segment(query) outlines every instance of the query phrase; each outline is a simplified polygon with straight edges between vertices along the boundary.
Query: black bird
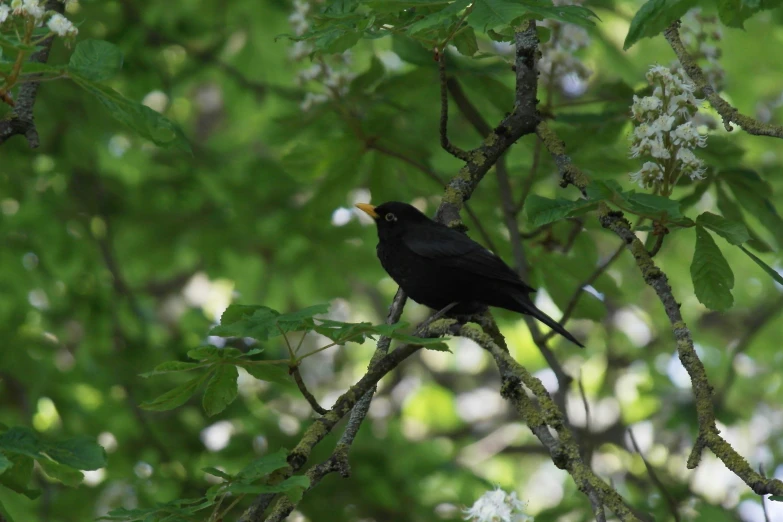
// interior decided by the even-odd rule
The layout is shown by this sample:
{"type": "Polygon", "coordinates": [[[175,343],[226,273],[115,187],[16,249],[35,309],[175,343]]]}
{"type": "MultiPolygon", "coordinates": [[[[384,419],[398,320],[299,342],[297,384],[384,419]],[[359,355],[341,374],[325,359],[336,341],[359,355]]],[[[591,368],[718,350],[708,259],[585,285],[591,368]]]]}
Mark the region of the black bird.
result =
{"type": "Polygon", "coordinates": [[[456,314],[476,313],[487,306],[499,307],[531,316],[579,346],[584,347],[577,339],[550,317],[536,307],[528,295],[536,290],[529,286],[507,265],[497,256],[462,233],[432,220],[411,205],[399,202],[389,202],[376,206],[364,203],[355,205],[374,219],[377,226],[379,240],[377,254],[384,269],[412,300],[439,311],[452,303],[460,303],[450,311],[456,314]]]}

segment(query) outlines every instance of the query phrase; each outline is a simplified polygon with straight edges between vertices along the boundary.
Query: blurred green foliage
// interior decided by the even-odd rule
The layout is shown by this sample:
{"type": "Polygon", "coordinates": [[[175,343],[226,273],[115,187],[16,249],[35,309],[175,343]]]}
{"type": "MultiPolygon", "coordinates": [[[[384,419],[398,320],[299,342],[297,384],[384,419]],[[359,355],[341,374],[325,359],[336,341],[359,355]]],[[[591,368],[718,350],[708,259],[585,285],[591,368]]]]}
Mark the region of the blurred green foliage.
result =
{"type": "MultiPolygon", "coordinates": [[[[674,55],[658,32],[695,4],[724,23],[720,62],[726,72],[723,96],[743,113],[780,122],[782,15],[777,2],[586,1],[584,6],[553,6],[543,1],[486,0],[469,2],[382,1],[293,4],[281,1],[82,1],[67,8],[80,33],[71,49],[56,40],[47,66],[28,71],[70,77],[43,82],[34,110],[42,146],[31,151],[20,135],[0,145],[0,421],[0,503],[14,521],[90,520],[118,507],[133,510],[200,496],[258,459],[294,445],[314,416],[295,388],[268,381],[287,379],[223,365],[209,375],[224,392],[204,399],[178,395],[175,410],[154,413],[139,406],[187,383],[188,375],[177,371],[147,380],[141,376],[168,362],[211,358],[208,333],[229,303],[262,304],[285,313],[331,301],[328,321],[379,324],[396,289],[374,258],[375,231],[351,206],[358,201],[409,200],[431,214],[439,202],[443,184],[462,166],[438,145],[439,81],[432,47],[450,41],[447,72],[492,127],[514,106],[512,27],[523,15],[550,19],[541,38],[556,39],[564,21],[585,26],[590,43],[576,55],[593,74],[577,83],[541,80],[539,105],[577,165],[594,180],[590,201],[579,201],[575,189],[561,190],[555,162],[527,135],[505,155],[515,202],[529,194],[518,220],[541,305],[558,317],[582,282],[620,247],[617,237],[601,229],[591,210],[599,198],[642,216],[674,220],[656,261],[669,277],[715,389],[720,427],[738,451],[780,478],[783,446],[781,321],[780,266],[783,145],[779,140],[726,131],[708,107],[708,146],[699,153],[709,167],[705,181],[681,180],[670,200],[645,194],[628,179],[641,163],[627,155],[632,96],[650,94],[644,75],[651,64],[669,64],[674,55]],[[51,449],[70,445],[82,459],[64,459],[51,449]],[[12,446],[6,439],[22,433],[29,444],[12,446]],[[330,55],[350,49],[350,57],[330,55]]],[[[565,473],[559,471],[497,394],[499,380],[487,357],[467,341],[449,340],[452,354],[426,350],[387,376],[351,452],[352,478],[329,477],[302,500],[296,516],[319,521],[460,520],[460,510],[495,483],[518,492],[539,520],[592,520],[589,504],[565,473]]],[[[631,424],[679,511],[690,520],[760,520],[759,500],[709,456],[695,472],[684,468],[697,426],[688,380],[676,359],[670,326],[652,290],[646,287],[631,256],[624,252],[576,304],[568,328],[588,340],[584,353],[554,339],[554,353],[572,375],[580,377],[591,409],[588,423],[577,384],[565,393],[566,412],[596,470],[637,508],[669,521],[672,508],[624,437],[631,424]]],[[[332,347],[302,362],[303,378],[325,407],[363,374],[374,347],[369,342],[332,347]]],[[[476,219],[464,216],[471,235],[511,261],[496,177],[490,172],[469,202],[476,219]]],[[[554,388],[552,373],[518,317],[500,310],[497,315],[514,357],[554,388]]],[[[477,146],[480,136],[452,105],[449,138],[464,149],[477,146]]],[[[286,342],[266,334],[256,359],[288,359],[286,342]]],[[[308,352],[323,346],[328,331],[310,327],[301,344],[308,352]]],[[[314,450],[313,464],[327,457],[338,436],[332,435],[314,450]]],[[[403,319],[416,325],[428,312],[411,302],[403,319]]],[[[2,44],[4,65],[20,46],[2,44]]],[[[228,349],[249,350],[242,338],[230,340],[228,349]]],[[[652,227],[639,229],[652,242],[652,227]]]]}

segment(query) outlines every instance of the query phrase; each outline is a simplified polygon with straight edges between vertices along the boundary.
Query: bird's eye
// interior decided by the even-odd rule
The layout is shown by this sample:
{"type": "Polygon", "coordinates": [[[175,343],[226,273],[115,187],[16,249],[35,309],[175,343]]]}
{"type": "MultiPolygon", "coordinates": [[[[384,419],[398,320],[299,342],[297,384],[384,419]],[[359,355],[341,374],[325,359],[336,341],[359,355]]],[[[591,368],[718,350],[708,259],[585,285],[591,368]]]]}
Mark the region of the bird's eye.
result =
{"type": "Polygon", "coordinates": [[[387,213],[385,216],[385,220],[388,222],[393,222],[397,220],[397,217],[392,213],[387,213]]]}

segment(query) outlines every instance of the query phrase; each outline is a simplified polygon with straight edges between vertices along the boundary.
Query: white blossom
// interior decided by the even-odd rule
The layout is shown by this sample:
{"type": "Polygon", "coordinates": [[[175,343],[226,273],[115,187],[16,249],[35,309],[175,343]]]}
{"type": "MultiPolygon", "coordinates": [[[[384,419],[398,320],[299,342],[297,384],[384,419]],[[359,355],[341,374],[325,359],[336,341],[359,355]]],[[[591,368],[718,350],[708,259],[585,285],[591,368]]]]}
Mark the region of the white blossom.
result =
{"type": "Polygon", "coordinates": [[[64,16],[58,13],[54,13],[47,23],[48,28],[53,32],[62,37],[67,36],[72,36],[78,34],[78,29],[64,16]]]}
{"type": "MultiPolygon", "coordinates": [[[[589,46],[590,42],[590,37],[586,30],[578,25],[547,19],[540,24],[551,30],[551,38],[546,42],[540,45],[542,55],[537,65],[543,81],[549,84],[555,83],[560,85],[560,87],[566,95],[579,96],[585,89],[574,88],[575,85],[584,84],[593,73],[574,53],[589,46]]],[[[557,0],[556,4],[567,5],[581,3],[581,0],[557,0]]]]}
{"type": "Polygon", "coordinates": [[[300,104],[300,109],[305,112],[311,109],[315,105],[325,102],[330,98],[325,94],[319,93],[307,92],[304,99],[300,104]]]}
{"type": "Polygon", "coordinates": [[[11,10],[9,6],[8,6],[4,4],[0,5],[0,24],[4,23],[8,18],[9,14],[11,10]]]}
{"type": "Polygon", "coordinates": [[[708,82],[719,91],[722,87],[725,77],[725,73],[719,61],[721,54],[721,50],[717,44],[722,40],[723,34],[718,22],[718,18],[714,15],[705,15],[700,8],[693,8],[682,17],[681,34],[682,40],[693,58],[707,63],[702,65],[702,69],[708,82]]]}
{"type": "Polygon", "coordinates": [[[658,163],[652,162],[645,162],[640,170],[631,174],[631,180],[646,188],[651,188],[654,184],[663,180],[664,172],[662,167],[658,163]]]}
{"type": "Polygon", "coordinates": [[[690,147],[697,146],[702,147],[706,146],[706,137],[700,135],[690,120],[687,122],[682,124],[677,127],[672,134],[673,142],[676,145],[680,145],[686,147],[690,147]]]}
{"type": "Polygon", "coordinates": [[[485,493],[469,508],[463,510],[465,514],[464,519],[475,522],[520,522],[533,521],[534,518],[524,513],[526,503],[517,498],[516,491],[508,494],[502,489],[499,488],[485,493]]]}
{"type": "Polygon", "coordinates": [[[669,69],[659,65],[650,68],[646,76],[649,82],[654,85],[653,95],[644,97],[634,96],[631,112],[636,124],[630,138],[631,142],[629,153],[632,158],[650,157],[653,161],[646,161],[640,170],[630,174],[631,179],[645,188],[662,188],[661,194],[669,197],[672,188],[681,175],[687,175],[694,180],[702,179],[705,169],[703,162],[693,154],[693,148],[706,146],[706,136],[700,135],[693,121],[701,101],[694,97],[695,87],[682,68],[669,69]]]}
{"type": "Polygon", "coordinates": [[[14,0],[11,5],[15,15],[19,15],[32,17],[37,21],[43,18],[45,11],[45,7],[41,5],[39,0],[14,0]]]}
{"type": "Polygon", "coordinates": [[[675,117],[672,115],[662,115],[655,120],[650,127],[652,130],[652,132],[659,133],[664,132],[662,133],[670,132],[675,121],[675,117]]]}

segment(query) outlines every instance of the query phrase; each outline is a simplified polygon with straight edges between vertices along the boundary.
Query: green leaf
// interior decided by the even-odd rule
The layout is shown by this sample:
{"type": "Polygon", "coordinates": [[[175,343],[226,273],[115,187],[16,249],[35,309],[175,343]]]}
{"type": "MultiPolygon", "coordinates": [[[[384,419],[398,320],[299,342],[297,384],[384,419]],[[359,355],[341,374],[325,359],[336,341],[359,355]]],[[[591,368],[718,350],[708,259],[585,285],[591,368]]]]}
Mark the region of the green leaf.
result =
{"type": "Polygon", "coordinates": [[[12,461],[12,467],[0,476],[0,484],[16,492],[24,495],[28,498],[32,500],[36,498],[40,495],[40,490],[31,489],[27,487],[31,481],[34,464],[33,458],[20,454],[8,455],[8,460],[12,461]]]}
{"type": "Polygon", "coordinates": [[[13,464],[4,454],[0,453],[0,475],[2,474],[13,466],[13,464]]]}
{"type": "Polygon", "coordinates": [[[78,42],[70,58],[68,67],[70,71],[88,80],[98,82],[110,79],[120,71],[123,61],[122,53],[116,45],[102,40],[87,39],[78,42]]]}
{"type": "Polygon", "coordinates": [[[460,53],[465,56],[473,56],[478,50],[478,45],[473,28],[469,26],[465,26],[454,35],[452,42],[460,53]]]}
{"type": "MultiPolygon", "coordinates": [[[[140,374],[141,377],[147,378],[151,376],[169,373],[189,371],[195,369],[204,367],[204,365],[200,363],[177,361],[167,361],[156,366],[153,371],[140,374]]],[[[200,359],[200,357],[192,357],[195,359],[200,359]]],[[[196,352],[195,350],[191,350],[191,352],[196,352]]]]}
{"type": "Polygon", "coordinates": [[[70,467],[82,470],[95,470],[106,466],[106,454],[105,449],[88,436],[81,436],[54,443],[50,443],[46,449],[46,454],[55,461],[70,467]]]}
{"type": "MultiPolygon", "coordinates": [[[[214,346],[210,345],[205,345],[188,351],[187,356],[192,359],[200,361],[211,361],[216,360],[220,358],[220,349],[214,346]]],[[[200,363],[194,363],[197,364],[202,364],[200,363]]]]}
{"type": "Polygon", "coordinates": [[[653,194],[643,193],[636,193],[632,191],[629,193],[624,194],[625,198],[629,205],[629,210],[639,214],[660,218],[666,216],[674,221],[683,217],[680,210],[680,205],[679,201],[653,194]]]}
{"type": "Polygon", "coordinates": [[[79,471],[73,468],[53,461],[48,459],[41,459],[37,461],[47,476],[59,481],[68,486],[75,487],[79,485],[83,481],[84,475],[79,471]]]}
{"type": "Polygon", "coordinates": [[[456,0],[444,8],[433,13],[428,14],[407,27],[406,32],[411,35],[436,27],[445,22],[455,21],[458,14],[470,5],[470,0],[456,0]]]}
{"type": "Polygon", "coordinates": [[[207,379],[212,372],[207,372],[202,375],[198,376],[150,401],[145,402],[140,405],[141,408],[153,411],[167,411],[178,407],[185,403],[207,379]]]}
{"type": "Polygon", "coordinates": [[[373,54],[370,65],[367,71],[358,76],[351,82],[350,91],[353,92],[363,92],[370,91],[372,87],[380,81],[385,73],[385,69],[382,62],[373,54]]]}
{"type": "Polygon", "coordinates": [[[772,190],[768,183],[761,178],[756,172],[746,169],[731,169],[722,171],[718,174],[718,179],[726,183],[742,208],[751,214],[774,235],[779,245],[783,245],[783,220],[769,199],[772,194],[772,190]]]}
{"type": "Polygon", "coordinates": [[[271,454],[265,455],[252,461],[236,475],[237,479],[244,483],[250,483],[288,465],[287,458],[287,450],[281,449],[276,452],[271,454]]]}
{"type": "Polygon", "coordinates": [[[748,242],[749,246],[760,252],[771,252],[772,248],[752,229],[748,225],[740,208],[728,195],[721,185],[717,185],[717,205],[719,210],[727,219],[738,222],[743,223],[748,231],[751,238],[748,242]]]}
{"type": "Polygon", "coordinates": [[[721,22],[727,26],[742,29],[744,28],[744,22],[755,14],[763,10],[775,9],[783,4],[782,0],[719,0],[718,5],[718,12],[721,22]]]}
{"type": "Polygon", "coordinates": [[[341,53],[349,49],[358,43],[361,34],[352,27],[344,24],[332,28],[319,35],[313,42],[316,51],[327,54],[334,54],[341,53]]]}
{"type": "Polygon", "coordinates": [[[528,197],[525,206],[529,222],[529,226],[533,228],[548,224],[572,215],[578,212],[592,208],[598,203],[593,200],[581,200],[573,201],[560,198],[554,200],[546,198],[533,194],[528,197]]]}
{"type": "Polygon", "coordinates": [[[41,48],[34,46],[25,44],[21,42],[16,39],[9,39],[6,35],[0,34],[0,49],[11,51],[11,54],[15,55],[17,51],[33,52],[41,48]]]}
{"type": "Polygon", "coordinates": [[[774,501],[783,502],[783,496],[779,495],[771,495],[768,497],[766,497],[770,500],[774,501]]]}
{"type": "Polygon", "coordinates": [[[746,254],[758,265],[779,284],[783,285],[783,276],[759,258],[741,245],[738,247],[746,254]]]}
{"type": "Polygon", "coordinates": [[[210,475],[222,478],[227,481],[233,480],[233,476],[218,469],[213,467],[207,467],[200,470],[210,475]]]}
{"type": "Polygon", "coordinates": [[[720,235],[730,243],[734,245],[740,245],[748,241],[750,237],[747,229],[743,223],[728,220],[721,216],[709,212],[705,212],[697,217],[696,224],[707,228],[720,235]]]}
{"type": "MultiPolygon", "coordinates": [[[[315,324],[312,318],[316,315],[327,313],[329,308],[328,304],[315,305],[289,314],[281,314],[267,307],[259,307],[250,315],[245,315],[229,324],[222,324],[211,329],[208,334],[227,337],[251,337],[262,341],[292,331],[309,331],[315,328],[315,324]]],[[[237,314],[232,312],[228,318],[235,319],[237,314]]]]}
{"type": "Polygon", "coordinates": [[[203,398],[202,404],[204,409],[208,416],[212,416],[222,411],[232,402],[236,399],[238,392],[238,387],[237,383],[238,373],[236,366],[229,364],[220,364],[207,384],[203,398]]]}
{"type": "Polygon", "coordinates": [[[277,484],[261,484],[233,483],[227,486],[223,491],[237,495],[242,494],[282,493],[291,491],[297,488],[300,492],[309,487],[310,483],[309,479],[305,476],[292,476],[277,484]]]}
{"type": "Polygon", "coordinates": [[[291,385],[292,381],[287,366],[285,367],[279,365],[267,364],[260,364],[249,361],[241,364],[241,366],[251,375],[257,379],[265,381],[272,382],[283,385],[291,385]]]}
{"type": "Polygon", "coordinates": [[[11,453],[23,455],[37,459],[45,457],[43,453],[46,449],[45,445],[31,429],[24,427],[12,427],[0,436],[0,450],[7,454],[11,453]]]}
{"type": "Polygon", "coordinates": [[[696,184],[693,191],[689,195],[685,196],[679,200],[680,205],[680,209],[687,209],[698,203],[710,187],[712,178],[708,178],[708,179],[696,184]]]}
{"type": "Polygon", "coordinates": [[[3,504],[1,500],[0,501],[0,516],[5,518],[6,522],[15,522],[15,521],[11,516],[8,511],[3,504]]]}
{"type": "Polygon", "coordinates": [[[469,24],[482,31],[510,25],[515,19],[522,17],[548,18],[590,27],[594,24],[591,19],[596,15],[589,9],[579,6],[570,5],[554,6],[551,1],[539,0],[527,0],[523,1],[511,0],[475,0],[473,4],[473,10],[468,17],[469,24]]]}
{"type": "MultiPolygon", "coordinates": [[[[54,66],[42,63],[25,61],[23,65],[21,73],[22,75],[31,74],[47,73],[53,75],[59,75],[63,73],[63,66],[54,66]]],[[[14,64],[10,62],[0,62],[0,72],[8,74],[14,69],[14,64]]]]}
{"type": "Polygon", "coordinates": [[[731,307],[733,303],[733,298],[731,291],[734,285],[734,275],[723,255],[707,230],[700,226],[696,226],[696,242],[694,254],[690,270],[696,296],[701,303],[712,310],[723,311],[731,307]]]}
{"type": "Polygon", "coordinates": [[[96,83],[72,71],[70,76],[74,82],[94,97],[108,110],[112,117],[131,128],[141,136],[162,147],[175,147],[191,153],[190,145],[179,127],[161,114],[141,104],[127,98],[107,86],[96,83]]]}
{"type": "Polygon", "coordinates": [[[231,304],[226,309],[221,316],[220,324],[225,325],[233,323],[238,321],[245,317],[252,316],[257,310],[261,309],[268,310],[277,315],[279,315],[279,313],[267,307],[259,305],[247,305],[231,304]]]}
{"type": "Polygon", "coordinates": [[[698,4],[698,0],[648,0],[637,12],[633,18],[623,46],[623,50],[627,50],[642,38],[655,36],[659,34],[675,20],[681,17],[690,9],[698,4]]]}

